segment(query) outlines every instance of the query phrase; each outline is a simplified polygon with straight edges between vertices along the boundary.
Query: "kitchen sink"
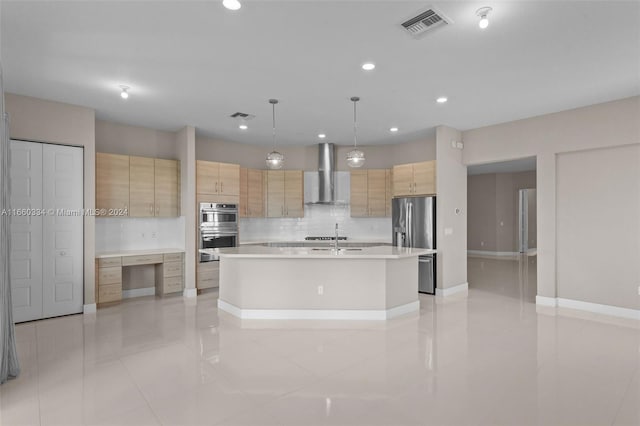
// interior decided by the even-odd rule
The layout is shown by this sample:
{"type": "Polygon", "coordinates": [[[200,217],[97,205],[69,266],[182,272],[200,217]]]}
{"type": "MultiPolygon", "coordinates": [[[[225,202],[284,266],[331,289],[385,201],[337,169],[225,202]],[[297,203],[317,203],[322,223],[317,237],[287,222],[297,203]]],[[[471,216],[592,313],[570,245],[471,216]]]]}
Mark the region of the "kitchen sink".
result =
{"type": "MultiPolygon", "coordinates": [[[[317,251],[335,251],[335,249],[333,248],[323,248],[315,247],[310,250],[317,251]]],[[[361,248],[339,248],[338,251],[360,251],[363,249],[361,248]]]]}

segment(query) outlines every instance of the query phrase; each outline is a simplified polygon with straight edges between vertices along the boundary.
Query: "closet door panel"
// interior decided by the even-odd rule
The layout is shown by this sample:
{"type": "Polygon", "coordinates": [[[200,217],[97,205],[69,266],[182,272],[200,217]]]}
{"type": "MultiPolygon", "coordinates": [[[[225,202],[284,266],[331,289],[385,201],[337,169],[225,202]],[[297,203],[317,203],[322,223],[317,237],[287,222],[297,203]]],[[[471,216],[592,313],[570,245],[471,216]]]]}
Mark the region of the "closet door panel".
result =
{"type": "Polygon", "coordinates": [[[83,308],[83,218],[82,214],[83,202],[83,148],[54,145],[43,145],[43,208],[57,212],[53,215],[46,215],[43,219],[43,274],[45,278],[43,284],[43,318],[82,312],[83,308]]]}
{"type": "Polygon", "coordinates": [[[10,257],[12,298],[14,321],[19,322],[34,320],[42,317],[42,286],[43,282],[42,267],[42,237],[43,217],[38,215],[30,214],[42,209],[42,144],[11,140],[10,145],[11,164],[10,168],[11,184],[10,213],[11,237],[11,250],[10,257]],[[25,213],[19,215],[12,213],[25,213]]]}

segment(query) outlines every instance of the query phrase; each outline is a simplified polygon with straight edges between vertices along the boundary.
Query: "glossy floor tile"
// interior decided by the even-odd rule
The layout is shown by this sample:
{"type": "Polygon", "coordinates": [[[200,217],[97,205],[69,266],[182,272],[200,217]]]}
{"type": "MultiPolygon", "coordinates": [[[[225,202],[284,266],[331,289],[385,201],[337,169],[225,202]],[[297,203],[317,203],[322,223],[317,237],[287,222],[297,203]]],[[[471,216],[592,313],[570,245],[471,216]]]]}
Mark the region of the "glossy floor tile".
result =
{"type": "Polygon", "coordinates": [[[541,309],[534,304],[536,291],[535,256],[513,260],[470,258],[468,264],[470,289],[468,297],[458,295],[443,299],[421,294],[421,312],[385,322],[318,321],[243,321],[217,310],[217,293],[202,294],[196,300],[140,298],[99,310],[95,316],[71,316],[17,325],[16,329],[22,375],[0,387],[0,425],[476,425],[640,425],[640,324],[572,311],[541,309]]]}

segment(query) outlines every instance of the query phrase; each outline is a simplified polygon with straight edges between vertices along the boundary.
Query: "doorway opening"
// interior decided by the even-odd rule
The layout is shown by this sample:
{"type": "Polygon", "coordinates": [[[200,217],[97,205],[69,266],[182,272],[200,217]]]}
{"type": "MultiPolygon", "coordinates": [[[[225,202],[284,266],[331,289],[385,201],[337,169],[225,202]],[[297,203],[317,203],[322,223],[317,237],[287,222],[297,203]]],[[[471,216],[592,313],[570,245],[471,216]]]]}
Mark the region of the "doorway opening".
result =
{"type": "Polygon", "coordinates": [[[535,156],[507,161],[468,166],[467,206],[468,228],[467,250],[468,258],[468,280],[470,288],[510,297],[520,298],[524,301],[534,303],[537,292],[536,271],[537,238],[536,161],[535,156]]]}

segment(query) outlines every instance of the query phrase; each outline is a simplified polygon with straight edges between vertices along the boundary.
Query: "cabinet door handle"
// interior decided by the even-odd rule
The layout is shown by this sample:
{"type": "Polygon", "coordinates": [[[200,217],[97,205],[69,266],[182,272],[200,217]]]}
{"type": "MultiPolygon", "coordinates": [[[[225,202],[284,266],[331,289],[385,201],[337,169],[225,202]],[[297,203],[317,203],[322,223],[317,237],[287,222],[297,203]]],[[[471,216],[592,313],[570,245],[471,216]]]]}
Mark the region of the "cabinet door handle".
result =
{"type": "Polygon", "coordinates": [[[156,215],[159,215],[159,207],[156,207],[156,215]]]}
{"type": "Polygon", "coordinates": [[[225,192],[223,190],[223,182],[220,182],[220,193],[221,193],[225,192]]]}
{"type": "Polygon", "coordinates": [[[153,213],[153,204],[151,204],[150,203],[149,208],[150,213],[153,213]]]}

